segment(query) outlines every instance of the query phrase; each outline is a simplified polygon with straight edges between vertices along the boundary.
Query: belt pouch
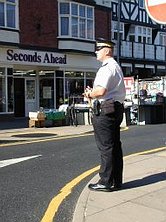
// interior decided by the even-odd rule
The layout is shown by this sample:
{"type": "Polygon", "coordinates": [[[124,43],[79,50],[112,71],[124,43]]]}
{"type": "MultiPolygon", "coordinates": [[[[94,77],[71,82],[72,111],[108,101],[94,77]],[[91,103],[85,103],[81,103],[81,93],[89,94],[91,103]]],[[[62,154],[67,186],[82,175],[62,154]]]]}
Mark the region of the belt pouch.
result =
{"type": "Polygon", "coordinates": [[[93,104],[93,114],[97,116],[101,115],[100,114],[100,104],[99,100],[96,99],[93,104]]]}
{"type": "Polygon", "coordinates": [[[107,115],[115,112],[115,110],[114,101],[110,99],[109,100],[103,101],[101,105],[101,110],[104,115],[107,115]]]}

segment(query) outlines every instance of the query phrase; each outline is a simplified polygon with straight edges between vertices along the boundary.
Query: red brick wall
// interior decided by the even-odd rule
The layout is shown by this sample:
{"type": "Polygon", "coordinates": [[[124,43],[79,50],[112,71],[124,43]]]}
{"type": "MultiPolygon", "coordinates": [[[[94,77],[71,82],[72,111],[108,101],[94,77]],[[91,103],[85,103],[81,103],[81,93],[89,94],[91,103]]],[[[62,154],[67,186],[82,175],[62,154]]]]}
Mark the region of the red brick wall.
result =
{"type": "MultiPolygon", "coordinates": [[[[57,48],[58,44],[57,38],[58,34],[58,4],[57,0],[48,0],[50,1],[42,0],[20,0],[19,3],[20,31],[20,44],[39,47],[57,48]]],[[[100,38],[111,39],[111,10],[106,10],[101,7],[95,7],[95,39],[100,38]]]]}
{"type": "Polygon", "coordinates": [[[58,5],[56,0],[48,0],[50,1],[42,0],[20,0],[19,2],[19,6],[20,28],[20,43],[22,44],[35,46],[56,48],[57,46],[57,40],[56,40],[58,33],[58,5]]]}
{"type": "Polygon", "coordinates": [[[103,38],[109,40],[111,39],[111,11],[105,10],[99,9],[101,8],[96,8],[95,11],[95,22],[96,36],[95,34],[96,39],[99,38],[103,38]]]}

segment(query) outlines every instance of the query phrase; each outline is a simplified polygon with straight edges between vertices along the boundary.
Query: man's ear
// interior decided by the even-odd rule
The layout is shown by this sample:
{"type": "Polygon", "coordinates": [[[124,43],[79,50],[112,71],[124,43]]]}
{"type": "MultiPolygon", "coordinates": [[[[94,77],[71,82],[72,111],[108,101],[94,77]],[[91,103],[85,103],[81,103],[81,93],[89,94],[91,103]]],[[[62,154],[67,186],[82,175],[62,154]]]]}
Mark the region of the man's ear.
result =
{"type": "Polygon", "coordinates": [[[112,54],[112,49],[110,48],[104,48],[107,50],[105,51],[107,56],[113,55],[112,54]]]}

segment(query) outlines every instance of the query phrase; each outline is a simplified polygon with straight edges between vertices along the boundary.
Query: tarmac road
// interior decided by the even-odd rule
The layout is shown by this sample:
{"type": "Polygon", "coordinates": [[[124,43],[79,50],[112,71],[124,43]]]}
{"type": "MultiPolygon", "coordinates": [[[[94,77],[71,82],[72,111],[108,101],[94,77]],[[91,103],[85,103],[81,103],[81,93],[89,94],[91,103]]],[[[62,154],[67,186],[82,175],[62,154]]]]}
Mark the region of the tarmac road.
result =
{"type": "MultiPolygon", "coordinates": [[[[16,219],[19,214],[19,209],[24,208],[21,212],[25,212],[24,218],[24,222],[38,222],[41,214],[42,216],[42,211],[46,210],[47,206],[51,197],[53,198],[66,183],[67,183],[83,172],[99,164],[97,152],[93,136],[89,136],[84,138],[69,139],[70,143],[68,142],[66,146],[64,142],[59,141],[57,147],[59,148],[55,156],[55,141],[49,140],[51,141],[44,142],[45,138],[40,144],[50,144],[43,150],[43,146],[32,143],[34,145],[20,145],[15,146],[10,149],[7,147],[4,149],[0,147],[0,152],[1,160],[12,157],[27,156],[40,154],[44,156],[25,162],[22,166],[21,162],[20,164],[13,165],[12,169],[6,167],[3,172],[1,168],[1,181],[2,185],[5,189],[10,187],[10,198],[6,198],[5,195],[6,191],[4,190],[1,196],[5,198],[1,203],[7,203],[6,205],[15,215],[14,220],[10,214],[11,221],[21,221],[16,219]],[[56,166],[56,175],[58,179],[58,183],[54,181],[55,172],[50,171],[51,167],[46,167],[48,164],[55,167],[56,166]],[[40,187],[33,182],[33,177],[37,181],[43,181],[40,187]],[[27,209],[24,204],[24,199],[26,200],[28,192],[30,193],[27,203],[28,203],[27,209]],[[16,177],[17,179],[17,185],[19,189],[12,188],[16,177]],[[65,170],[62,177],[58,177],[58,171],[65,170]],[[20,181],[24,182],[31,178],[24,186],[20,187],[20,181]],[[65,160],[65,164],[63,168],[57,168],[57,166],[60,166],[65,160]],[[32,211],[31,207],[35,207],[35,214],[31,215],[32,211]],[[31,192],[31,186],[36,188],[31,192]],[[17,200],[16,196],[21,197],[22,194],[22,198],[17,200]],[[5,201],[8,199],[12,200],[10,203],[5,201]],[[42,191],[44,185],[45,195],[42,191]],[[23,202],[20,207],[20,200],[23,202]],[[13,196],[13,191],[17,192],[13,196]],[[14,205],[11,207],[12,201],[14,205]],[[79,149],[77,148],[79,143],[79,149]],[[75,155],[71,155],[73,152],[75,155]],[[59,158],[56,160],[56,156],[59,158]],[[36,216],[36,211],[38,212],[36,216]],[[6,181],[7,174],[8,176],[6,181]],[[38,204],[36,209],[37,202],[38,204]],[[30,198],[32,202],[31,204],[30,198]]],[[[166,124],[161,124],[159,125],[132,126],[127,130],[122,132],[121,134],[123,145],[124,154],[125,156],[129,154],[158,147],[166,146],[166,132],[165,134],[166,124]]],[[[81,191],[89,181],[85,179],[81,185],[76,187],[73,192],[62,204],[57,215],[56,222],[71,222],[74,208],[81,191]]],[[[79,126],[77,127],[70,127],[38,129],[27,129],[26,133],[34,133],[35,131],[39,132],[56,133],[56,137],[68,134],[70,138],[74,134],[80,137],[79,133],[84,133],[91,132],[92,130],[91,126],[79,126]]],[[[10,139],[13,134],[25,133],[25,130],[10,131],[7,138],[10,139]]],[[[38,137],[33,139],[37,141],[38,137]]],[[[31,139],[27,138],[31,143],[31,139]]],[[[8,218],[6,214],[4,218],[8,218]]],[[[1,209],[5,210],[2,206],[1,209]]],[[[10,222],[10,220],[6,221],[10,222]]]]}

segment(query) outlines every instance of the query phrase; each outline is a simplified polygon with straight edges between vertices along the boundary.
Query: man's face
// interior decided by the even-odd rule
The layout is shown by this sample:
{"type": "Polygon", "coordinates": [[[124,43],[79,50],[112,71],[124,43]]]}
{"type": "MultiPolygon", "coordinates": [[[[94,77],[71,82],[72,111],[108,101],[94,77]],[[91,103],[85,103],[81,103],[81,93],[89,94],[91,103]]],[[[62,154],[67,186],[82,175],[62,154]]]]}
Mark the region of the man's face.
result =
{"type": "Polygon", "coordinates": [[[108,47],[104,47],[106,46],[98,48],[97,48],[95,52],[97,57],[97,61],[98,60],[102,62],[108,58],[112,56],[112,48],[108,47]]]}
{"type": "Polygon", "coordinates": [[[103,61],[104,61],[106,54],[106,47],[102,47],[104,48],[97,49],[95,52],[97,57],[97,60],[102,62],[103,61]]]}

